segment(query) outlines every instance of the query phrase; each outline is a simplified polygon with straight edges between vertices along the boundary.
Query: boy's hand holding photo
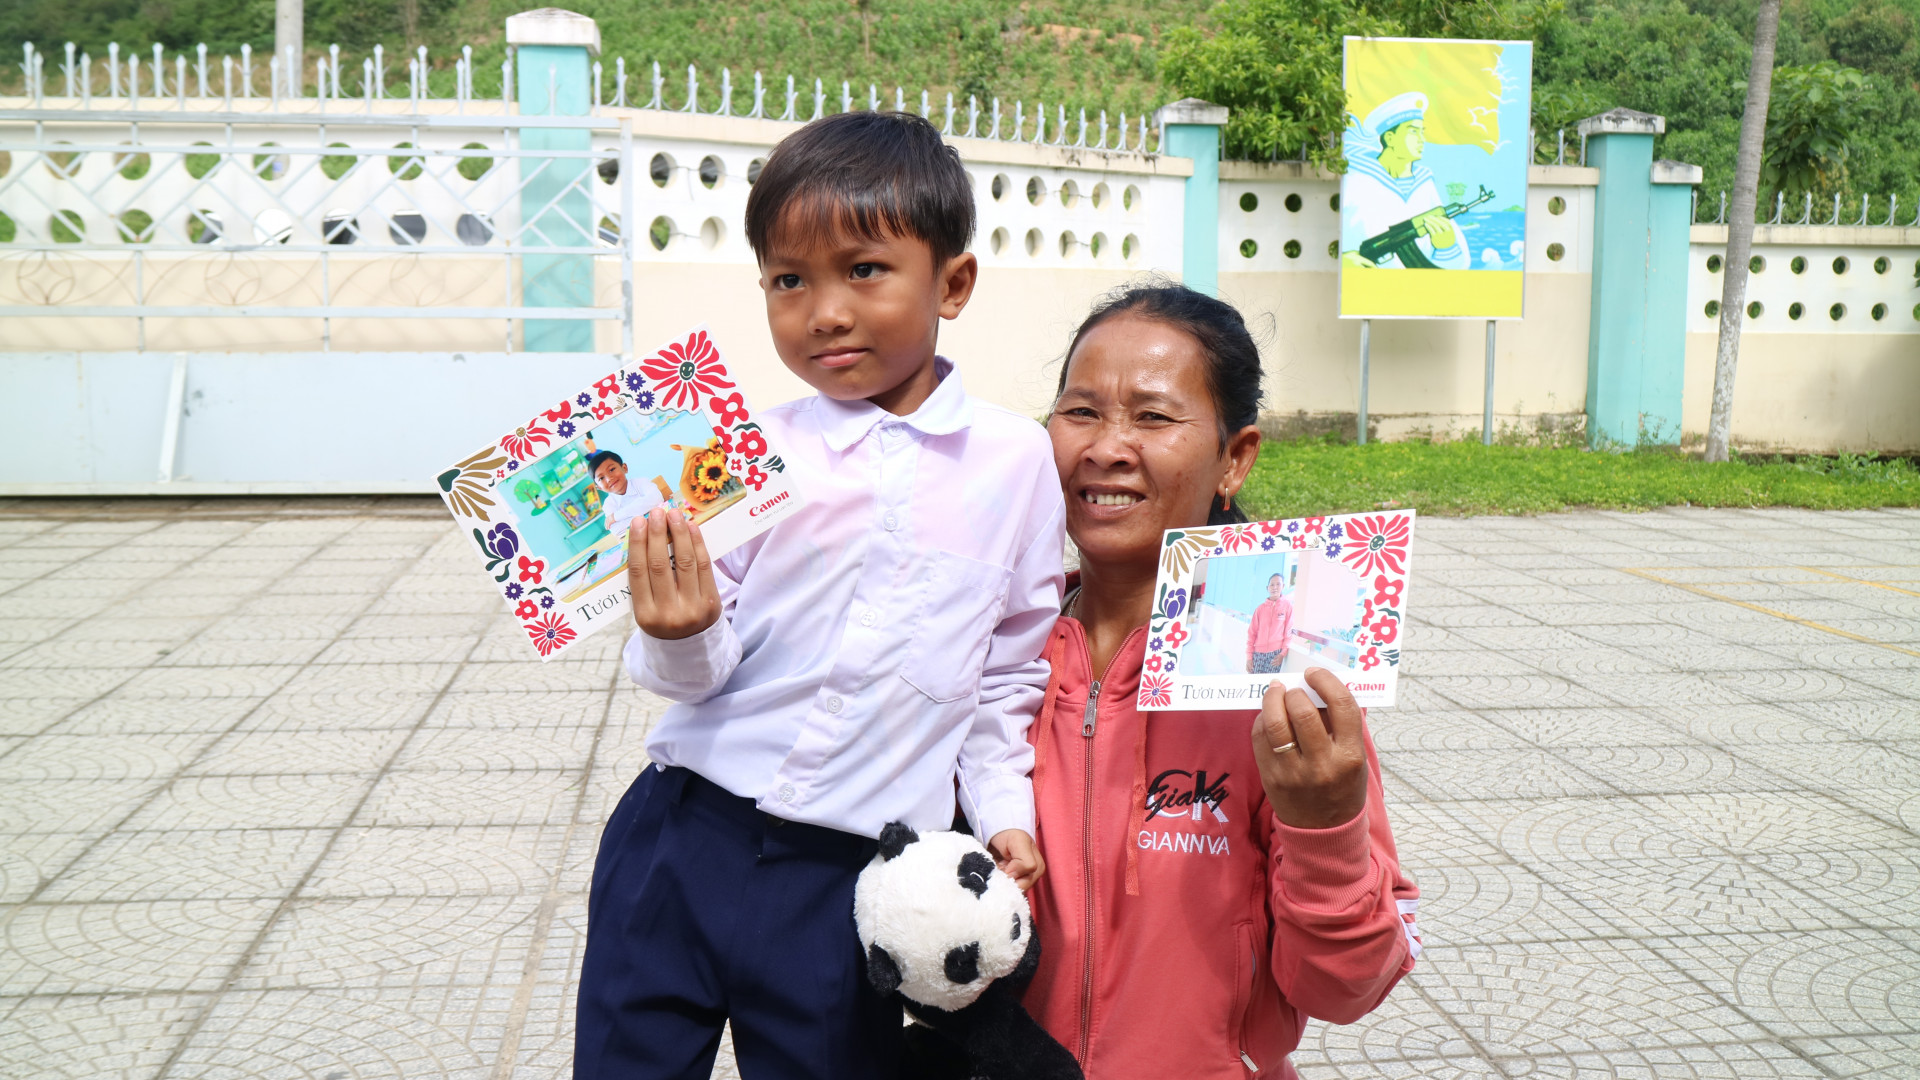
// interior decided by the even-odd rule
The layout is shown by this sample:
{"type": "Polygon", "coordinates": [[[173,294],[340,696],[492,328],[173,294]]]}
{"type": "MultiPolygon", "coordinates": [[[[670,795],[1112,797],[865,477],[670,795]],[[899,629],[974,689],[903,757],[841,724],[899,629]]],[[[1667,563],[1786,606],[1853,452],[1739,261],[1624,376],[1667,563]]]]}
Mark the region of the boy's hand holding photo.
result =
{"type": "Polygon", "coordinates": [[[632,607],[637,625],[646,635],[663,640],[675,640],[693,636],[711,628],[721,615],[722,604],[708,551],[697,526],[688,520],[682,511],[661,506],[634,521],[630,528],[628,570],[632,607]]]}

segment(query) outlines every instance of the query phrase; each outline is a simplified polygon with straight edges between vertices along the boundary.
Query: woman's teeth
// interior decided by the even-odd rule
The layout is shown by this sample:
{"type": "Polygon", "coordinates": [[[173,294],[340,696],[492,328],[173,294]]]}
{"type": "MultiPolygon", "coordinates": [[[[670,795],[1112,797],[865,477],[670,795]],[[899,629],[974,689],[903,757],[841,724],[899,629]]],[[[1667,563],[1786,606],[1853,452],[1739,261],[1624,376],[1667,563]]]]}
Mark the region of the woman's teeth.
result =
{"type": "Polygon", "coordinates": [[[1090,504],[1104,506],[1127,506],[1142,501],[1142,497],[1128,493],[1094,493],[1089,491],[1083,493],[1083,500],[1090,504]]]}

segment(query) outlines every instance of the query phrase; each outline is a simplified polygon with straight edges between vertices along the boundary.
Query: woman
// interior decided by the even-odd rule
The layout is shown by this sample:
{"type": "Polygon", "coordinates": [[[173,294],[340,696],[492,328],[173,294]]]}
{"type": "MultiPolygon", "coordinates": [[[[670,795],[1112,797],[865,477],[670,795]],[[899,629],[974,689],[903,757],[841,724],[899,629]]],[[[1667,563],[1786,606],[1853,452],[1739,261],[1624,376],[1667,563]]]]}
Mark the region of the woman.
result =
{"type": "Polygon", "coordinates": [[[1381,798],[1378,766],[1361,712],[1340,681],[1317,669],[1306,678],[1329,707],[1317,710],[1303,691],[1268,691],[1260,711],[1139,713],[1135,708],[1163,530],[1244,519],[1232,502],[1258,455],[1259,357],[1241,319],[1229,305],[1179,286],[1149,286],[1126,291],[1098,307],[1075,334],[1048,426],[1081,564],[1048,648],[1053,679],[1033,729],[1038,838],[1050,871],[1030,893],[1044,952],[1026,1006],[1096,1080],[1294,1076],[1286,1056],[1298,1045],[1308,1015],[1346,1024],[1369,1012],[1413,965],[1415,886],[1401,873],[1381,798]]]}

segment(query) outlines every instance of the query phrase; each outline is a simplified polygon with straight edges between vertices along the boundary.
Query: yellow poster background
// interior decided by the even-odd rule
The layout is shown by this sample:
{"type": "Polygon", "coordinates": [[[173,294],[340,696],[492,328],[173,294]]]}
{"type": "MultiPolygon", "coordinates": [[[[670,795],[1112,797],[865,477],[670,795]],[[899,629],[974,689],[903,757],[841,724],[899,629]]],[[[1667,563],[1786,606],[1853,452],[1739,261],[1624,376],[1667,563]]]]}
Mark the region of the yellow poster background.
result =
{"type": "Polygon", "coordinates": [[[1500,42],[1354,39],[1347,42],[1346,73],[1347,113],[1363,118],[1384,101],[1413,89],[1426,94],[1430,103],[1425,116],[1425,137],[1429,143],[1479,146],[1491,154],[1499,143],[1498,109],[1503,91],[1494,70],[1504,46],[1500,42]]]}

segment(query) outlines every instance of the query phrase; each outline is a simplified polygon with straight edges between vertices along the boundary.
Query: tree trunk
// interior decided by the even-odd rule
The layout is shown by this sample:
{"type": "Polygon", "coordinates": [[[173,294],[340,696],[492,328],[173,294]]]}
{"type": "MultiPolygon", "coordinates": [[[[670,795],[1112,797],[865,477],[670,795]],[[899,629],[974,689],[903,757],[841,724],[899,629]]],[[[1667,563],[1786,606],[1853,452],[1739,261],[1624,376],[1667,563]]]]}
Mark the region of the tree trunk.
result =
{"type": "Polygon", "coordinates": [[[1723,462],[1729,459],[1729,432],[1737,363],[1744,312],[1754,220],[1781,0],[1761,0],[1753,43],[1751,67],[1739,136],[1733,193],[1728,213],[1728,240],[1723,265],[1723,288],[1712,402],[1705,457],[1708,462],[1723,462]]]}

